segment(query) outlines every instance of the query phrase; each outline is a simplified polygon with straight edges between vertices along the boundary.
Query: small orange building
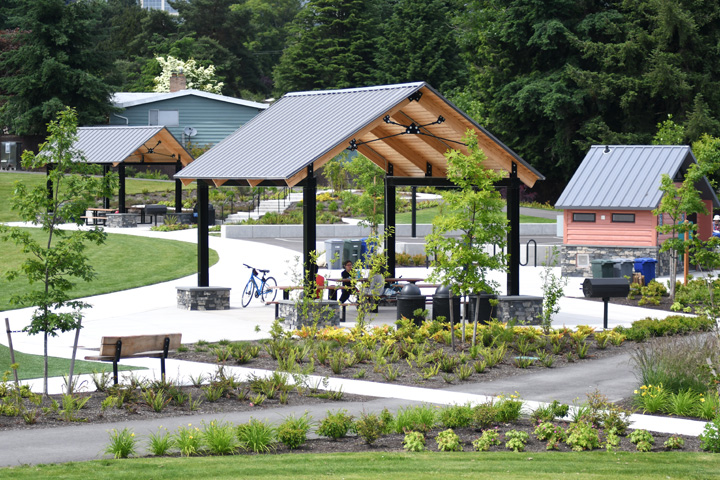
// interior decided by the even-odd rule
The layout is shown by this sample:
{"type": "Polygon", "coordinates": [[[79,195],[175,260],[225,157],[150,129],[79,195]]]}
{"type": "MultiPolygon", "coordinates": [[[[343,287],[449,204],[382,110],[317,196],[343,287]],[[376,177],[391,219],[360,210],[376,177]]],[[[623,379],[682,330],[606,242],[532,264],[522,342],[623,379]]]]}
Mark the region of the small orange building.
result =
{"type": "MultiPolygon", "coordinates": [[[[669,255],[658,252],[667,235],[658,234],[656,227],[664,222],[672,221],[666,216],[656,216],[651,212],[658,207],[662,196],[660,188],[662,174],[670,175],[677,182],[682,182],[689,166],[696,161],[689,146],[621,145],[609,146],[592,146],[555,205],[559,209],[564,209],[562,267],[563,274],[570,276],[591,276],[591,261],[596,259],[649,257],[657,259],[656,275],[666,275],[669,271],[669,255]]],[[[704,178],[696,185],[709,213],[689,216],[689,220],[698,224],[698,237],[705,240],[712,235],[712,209],[720,207],[720,203],[708,180],[704,178]]]]}

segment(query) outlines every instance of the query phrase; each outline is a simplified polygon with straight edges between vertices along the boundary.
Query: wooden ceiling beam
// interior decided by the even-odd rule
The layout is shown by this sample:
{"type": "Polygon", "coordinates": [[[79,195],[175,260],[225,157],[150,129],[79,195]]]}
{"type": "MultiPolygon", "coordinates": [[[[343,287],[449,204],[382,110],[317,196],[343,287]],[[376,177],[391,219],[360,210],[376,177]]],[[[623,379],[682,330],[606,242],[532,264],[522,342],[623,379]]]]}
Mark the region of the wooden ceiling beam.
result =
{"type": "Polygon", "coordinates": [[[386,172],[388,171],[387,164],[392,163],[393,167],[394,176],[398,176],[405,177],[410,176],[406,171],[396,164],[388,160],[376,151],[366,144],[358,147],[358,151],[372,161],[386,172]]]}
{"type": "MultiPolygon", "coordinates": [[[[440,166],[438,162],[424,154],[416,151],[409,144],[415,140],[418,135],[410,134],[406,134],[401,136],[385,138],[380,141],[395,151],[418,168],[422,172],[426,172],[427,168],[427,162],[433,165],[433,176],[445,176],[445,168],[440,166]]],[[[389,127],[379,126],[370,133],[378,138],[385,137],[394,134],[389,127]]]]}
{"type": "MultiPolygon", "coordinates": [[[[442,115],[445,119],[444,123],[457,132],[461,132],[461,138],[467,129],[475,130],[477,134],[478,144],[490,161],[495,163],[503,170],[509,174],[512,167],[512,163],[516,163],[517,167],[518,177],[527,187],[532,187],[538,178],[533,172],[524,166],[511,154],[483,132],[479,130],[471,123],[466,120],[462,121],[458,119],[459,115],[456,111],[449,112],[446,104],[440,102],[431,91],[427,89],[423,89],[424,94],[419,102],[426,110],[434,115],[442,115]]],[[[466,147],[458,145],[458,149],[467,155],[469,153],[466,147]]]]}
{"type": "MultiPolygon", "coordinates": [[[[447,150],[454,148],[437,138],[425,135],[417,135],[417,137],[439,153],[444,156],[447,150]]],[[[390,118],[397,123],[411,123],[420,124],[416,121],[404,111],[400,111],[393,117],[390,118]]],[[[431,130],[426,127],[420,130],[432,134],[431,130]]]]}

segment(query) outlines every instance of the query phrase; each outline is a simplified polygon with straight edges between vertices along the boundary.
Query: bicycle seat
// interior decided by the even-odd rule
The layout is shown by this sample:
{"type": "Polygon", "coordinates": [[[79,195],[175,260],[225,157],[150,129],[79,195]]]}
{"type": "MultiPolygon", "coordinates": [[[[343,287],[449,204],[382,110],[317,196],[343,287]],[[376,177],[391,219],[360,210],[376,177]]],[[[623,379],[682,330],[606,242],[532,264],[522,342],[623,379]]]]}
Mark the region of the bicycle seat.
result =
{"type": "Polygon", "coordinates": [[[258,269],[256,270],[262,273],[269,273],[269,270],[266,270],[258,269]]]}

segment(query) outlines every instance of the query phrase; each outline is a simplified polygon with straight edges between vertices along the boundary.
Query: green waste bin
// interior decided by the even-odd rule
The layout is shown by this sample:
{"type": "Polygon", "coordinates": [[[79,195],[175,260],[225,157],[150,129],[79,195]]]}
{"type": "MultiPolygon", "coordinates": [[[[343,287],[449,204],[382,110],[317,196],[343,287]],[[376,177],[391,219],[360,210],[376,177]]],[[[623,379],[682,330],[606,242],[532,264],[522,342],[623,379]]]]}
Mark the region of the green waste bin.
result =
{"type": "Polygon", "coordinates": [[[604,259],[598,259],[590,261],[593,277],[594,278],[614,278],[614,266],[616,262],[612,260],[604,259]]]}
{"type": "Polygon", "coordinates": [[[343,251],[342,262],[344,263],[349,260],[355,264],[360,258],[362,246],[362,241],[357,239],[352,240],[344,240],[343,247],[343,251]]]}

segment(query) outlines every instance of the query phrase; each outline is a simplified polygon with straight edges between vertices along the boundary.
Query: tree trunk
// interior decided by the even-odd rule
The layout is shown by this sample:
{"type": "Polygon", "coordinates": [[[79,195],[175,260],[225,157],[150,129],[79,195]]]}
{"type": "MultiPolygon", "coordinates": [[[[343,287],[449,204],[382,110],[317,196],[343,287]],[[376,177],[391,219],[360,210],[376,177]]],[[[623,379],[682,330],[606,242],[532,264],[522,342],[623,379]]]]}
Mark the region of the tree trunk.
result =
{"type": "Polygon", "coordinates": [[[474,313],[473,324],[473,334],[472,345],[474,346],[476,342],[476,335],[479,316],[480,295],[476,295],[476,305],[474,313]]]}
{"type": "Polygon", "coordinates": [[[677,272],[677,251],[671,248],[670,253],[670,294],[671,302],[674,303],[675,301],[675,291],[677,272]]]}
{"type": "Polygon", "coordinates": [[[455,350],[454,337],[454,309],[452,303],[452,291],[450,294],[450,307],[449,311],[450,321],[450,331],[451,347],[453,351],[455,350]]]}
{"type": "Polygon", "coordinates": [[[48,334],[47,330],[43,333],[44,337],[44,369],[43,390],[43,394],[45,397],[49,397],[48,388],[48,334]]]}

